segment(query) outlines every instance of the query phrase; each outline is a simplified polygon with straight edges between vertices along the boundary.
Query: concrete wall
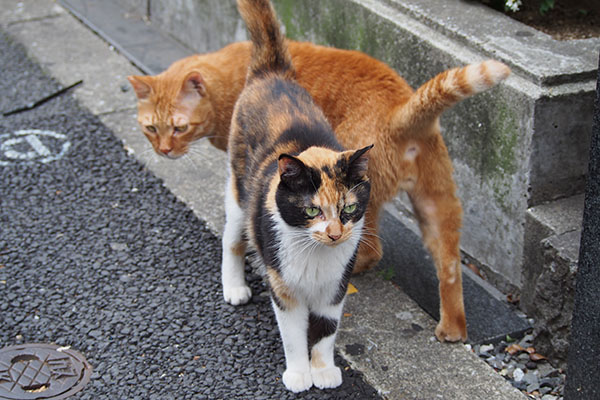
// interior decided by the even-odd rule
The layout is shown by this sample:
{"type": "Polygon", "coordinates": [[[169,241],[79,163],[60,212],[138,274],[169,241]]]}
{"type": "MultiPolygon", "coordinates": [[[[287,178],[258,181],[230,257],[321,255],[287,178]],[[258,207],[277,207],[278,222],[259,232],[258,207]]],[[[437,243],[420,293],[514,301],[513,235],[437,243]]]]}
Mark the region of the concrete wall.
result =
{"type": "MultiPolygon", "coordinates": [[[[502,288],[522,286],[526,213],[529,207],[582,191],[587,165],[587,149],[591,132],[591,120],[598,39],[566,42],[557,42],[547,36],[477,3],[450,0],[273,0],[288,37],[343,48],[361,50],[389,64],[415,88],[445,69],[494,57],[509,64],[513,70],[511,78],[497,88],[468,100],[445,113],[442,119],[443,133],[454,163],[455,175],[465,212],[462,242],[462,249],[487,270],[493,282],[502,288]]],[[[245,27],[237,14],[234,0],[151,0],[149,9],[152,23],[198,52],[215,50],[230,42],[246,39],[245,27]]],[[[393,204],[400,209],[407,209],[407,202],[400,196],[393,204]]],[[[137,5],[143,9],[143,1],[117,0],[131,7],[137,5]]]]}
{"type": "Polygon", "coordinates": [[[220,1],[208,0],[150,0],[150,13],[152,22],[157,25],[163,30],[199,53],[217,50],[229,43],[236,41],[246,40],[246,28],[238,13],[235,1],[229,0],[220,1]]]}
{"type": "Polygon", "coordinates": [[[137,15],[148,16],[149,4],[149,0],[118,0],[119,5],[121,6],[126,13],[136,14],[137,15]]]}

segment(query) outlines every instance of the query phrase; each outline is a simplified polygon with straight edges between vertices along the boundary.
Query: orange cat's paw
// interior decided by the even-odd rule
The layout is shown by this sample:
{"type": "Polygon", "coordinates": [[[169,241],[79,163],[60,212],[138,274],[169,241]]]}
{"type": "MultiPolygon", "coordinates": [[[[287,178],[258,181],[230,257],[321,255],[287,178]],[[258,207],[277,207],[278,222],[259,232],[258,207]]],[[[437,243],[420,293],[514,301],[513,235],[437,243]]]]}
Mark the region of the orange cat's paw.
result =
{"type": "Polygon", "coordinates": [[[460,341],[465,342],[467,339],[467,332],[466,323],[456,323],[452,324],[446,323],[442,319],[438,324],[435,330],[435,334],[440,342],[456,342],[460,341]]]}
{"type": "Polygon", "coordinates": [[[353,270],[353,274],[357,274],[371,269],[376,265],[379,260],[380,259],[368,258],[363,258],[362,260],[359,254],[353,270]]]}

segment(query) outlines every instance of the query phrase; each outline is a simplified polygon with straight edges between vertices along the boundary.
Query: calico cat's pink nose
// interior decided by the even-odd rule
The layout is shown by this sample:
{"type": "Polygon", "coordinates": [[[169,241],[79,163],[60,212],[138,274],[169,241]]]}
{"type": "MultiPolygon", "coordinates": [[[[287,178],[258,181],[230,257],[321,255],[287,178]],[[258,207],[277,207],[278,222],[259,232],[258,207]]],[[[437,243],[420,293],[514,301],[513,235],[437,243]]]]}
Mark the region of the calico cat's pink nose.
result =
{"type": "Polygon", "coordinates": [[[340,234],[328,234],[328,237],[333,241],[334,241],[338,240],[341,236],[340,234]]]}

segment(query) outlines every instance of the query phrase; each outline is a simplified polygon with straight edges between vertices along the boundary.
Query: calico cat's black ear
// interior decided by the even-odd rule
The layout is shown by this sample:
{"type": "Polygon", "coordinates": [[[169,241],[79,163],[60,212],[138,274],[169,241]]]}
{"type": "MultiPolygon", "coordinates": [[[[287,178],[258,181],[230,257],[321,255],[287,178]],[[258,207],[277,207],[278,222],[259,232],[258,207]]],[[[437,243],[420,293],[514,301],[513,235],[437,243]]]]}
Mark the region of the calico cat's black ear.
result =
{"type": "Polygon", "coordinates": [[[348,162],[348,175],[351,181],[355,182],[364,179],[367,172],[368,162],[368,156],[367,152],[374,146],[371,145],[358,150],[357,150],[349,157],[348,162]]]}
{"type": "Polygon", "coordinates": [[[286,154],[280,154],[278,161],[278,168],[281,182],[292,189],[298,189],[304,187],[309,184],[310,177],[307,172],[307,168],[303,162],[297,158],[286,154]]]}

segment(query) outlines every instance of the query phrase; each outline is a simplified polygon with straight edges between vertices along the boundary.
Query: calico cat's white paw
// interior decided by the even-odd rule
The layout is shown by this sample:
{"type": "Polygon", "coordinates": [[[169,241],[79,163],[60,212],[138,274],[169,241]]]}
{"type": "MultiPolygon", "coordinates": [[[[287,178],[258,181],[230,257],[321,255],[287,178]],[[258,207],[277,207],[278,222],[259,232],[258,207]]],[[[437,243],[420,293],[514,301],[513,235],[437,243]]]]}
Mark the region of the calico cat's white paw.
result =
{"type": "Polygon", "coordinates": [[[317,369],[312,369],[311,373],[313,384],[320,389],[333,388],[340,386],[342,382],[342,376],[340,368],[336,367],[331,368],[317,369]]]}
{"type": "Polygon", "coordinates": [[[310,372],[298,372],[294,371],[286,370],[283,374],[282,380],[287,389],[291,391],[296,393],[304,391],[309,389],[313,384],[310,372]]]}
{"type": "Polygon", "coordinates": [[[223,287],[223,293],[225,301],[233,305],[239,305],[247,303],[250,299],[252,295],[251,290],[248,286],[238,286],[234,287],[223,287]]]}

